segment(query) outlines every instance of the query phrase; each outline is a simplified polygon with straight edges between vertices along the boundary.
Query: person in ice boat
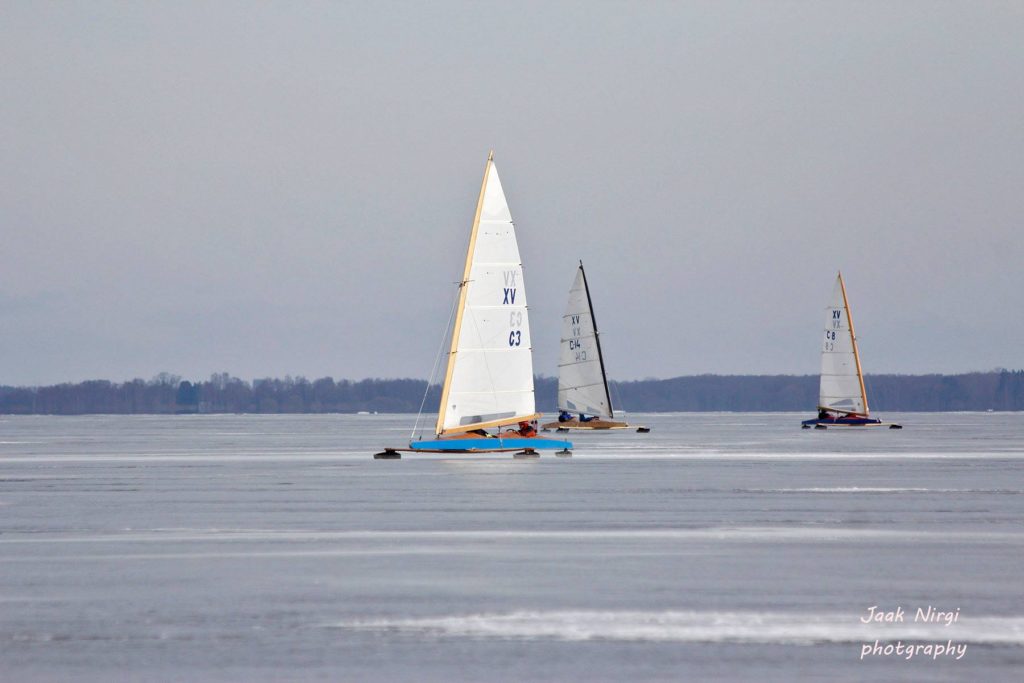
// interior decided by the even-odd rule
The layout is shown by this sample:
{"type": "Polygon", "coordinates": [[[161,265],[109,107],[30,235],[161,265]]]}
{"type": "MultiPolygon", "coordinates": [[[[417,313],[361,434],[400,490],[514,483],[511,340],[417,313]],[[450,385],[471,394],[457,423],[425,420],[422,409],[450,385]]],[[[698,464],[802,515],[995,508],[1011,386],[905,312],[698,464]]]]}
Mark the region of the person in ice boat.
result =
{"type": "Polygon", "coordinates": [[[538,433],[534,424],[528,421],[523,421],[518,423],[518,429],[510,429],[497,435],[492,434],[483,429],[470,430],[462,435],[461,438],[471,438],[475,437],[492,438],[497,438],[502,435],[507,436],[517,436],[527,438],[535,437],[538,433]]]}
{"type": "Polygon", "coordinates": [[[841,425],[862,425],[881,424],[880,420],[871,418],[854,413],[838,413],[834,414],[820,407],[817,419],[818,423],[841,425]]]}
{"type": "Polygon", "coordinates": [[[558,421],[561,422],[567,422],[572,420],[573,418],[569,412],[563,410],[559,412],[558,421]]]}
{"type": "Polygon", "coordinates": [[[537,435],[537,430],[531,423],[527,421],[523,421],[518,424],[519,428],[517,432],[520,436],[529,438],[537,435]]]}

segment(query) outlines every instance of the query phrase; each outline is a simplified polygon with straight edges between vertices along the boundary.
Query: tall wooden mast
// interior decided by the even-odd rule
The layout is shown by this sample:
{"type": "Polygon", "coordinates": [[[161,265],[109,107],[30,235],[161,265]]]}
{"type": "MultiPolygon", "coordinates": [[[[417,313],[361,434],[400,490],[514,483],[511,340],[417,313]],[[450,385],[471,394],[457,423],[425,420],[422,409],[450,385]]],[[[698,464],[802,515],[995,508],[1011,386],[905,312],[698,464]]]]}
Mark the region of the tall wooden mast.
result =
{"type": "Polygon", "coordinates": [[[843,279],[840,271],[838,275],[842,293],[844,305],[849,325],[853,351],[864,409],[864,417],[869,416],[869,410],[862,370],[854,327],[843,279]]]}

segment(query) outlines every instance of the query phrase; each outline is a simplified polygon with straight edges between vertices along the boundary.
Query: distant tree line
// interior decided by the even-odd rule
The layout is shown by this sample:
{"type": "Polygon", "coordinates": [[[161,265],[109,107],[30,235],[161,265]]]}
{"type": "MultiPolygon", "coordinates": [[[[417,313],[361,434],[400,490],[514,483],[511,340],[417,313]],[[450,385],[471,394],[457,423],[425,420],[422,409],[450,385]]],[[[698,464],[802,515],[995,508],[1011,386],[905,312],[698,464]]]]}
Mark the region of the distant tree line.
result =
{"type": "MultiPolygon", "coordinates": [[[[18,387],[0,386],[0,414],[131,414],[138,413],[161,414],[184,413],[352,413],[361,411],[394,412],[417,412],[424,395],[426,381],[410,379],[368,379],[359,381],[339,380],[327,377],[310,381],[303,377],[267,378],[249,382],[225,373],[216,373],[205,381],[182,380],[179,376],[162,373],[148,381],[137,379],[121,383],[99,380],[40,387],[18,387]]],[[[433,386],[427,396],[427,404],[436,407],[440,396],[439,387],[433,386]]]]}
{"type": "MultiPolygon", "coordinates": [[[[687,411],[789,411],[812,410],[817,405],[819,382],[818,375],[794,376],[788,375],[750,376],[699,375],[660,380],[647,380],[611,383],[613,403],[634,412],[687,411]]],[[[871,410],[908,411],[949,411],[1024,410],[1024,371],[1000,371],[954,375],[866,375],[865,383],[871,410]]]]}
{"type": "MultiPolygon", "coordinates": [[[[441,388],[416,379],[367,379],[358,381],[294,377],[257,379],[250,382],[220,372],[203,381],[190,381],[164,372],[149,380],[136,379],[120,383],[98,380],[39,387],[0,386],[0,414],[50,414],[299,413],[417,412],[422,404],[426,412],[436,412],[441,388]]],[[[812,411],[817,404],[818,376],[743,376],[699,375],[660,380],[652,379],[610,383],[614,405],[632,412],[711,411],[812,411]]],[[[951,375],[869,375],[865,379],[872,410],[905,411],[1024,410],[1024,370],[951,375]]],[[[541,376],[535,378],[538,411],[553,412],[557,404],[557,379],[541,376]]]]}

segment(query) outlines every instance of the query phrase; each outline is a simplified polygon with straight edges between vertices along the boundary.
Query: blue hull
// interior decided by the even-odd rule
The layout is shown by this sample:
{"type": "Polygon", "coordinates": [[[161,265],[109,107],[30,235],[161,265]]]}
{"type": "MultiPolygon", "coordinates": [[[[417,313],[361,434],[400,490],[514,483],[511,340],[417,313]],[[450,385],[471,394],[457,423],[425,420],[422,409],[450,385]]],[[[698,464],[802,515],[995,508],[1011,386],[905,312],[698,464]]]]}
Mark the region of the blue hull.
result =
{"type": "Polygon", "coordinates": [[[538,437],[482,437],[474,438],[439,439],[426,441],[417,441],[410,443],[410,449],[425,451],[465,452],[507,451],[529,449],[539,450],[546,449],[571,450],[573,446],[572,442],[538,437]]]}
{"type": "Polygon", "coordinates": [[[878,425],[882,424],[881,420],[877,419],[863,418],[848,418],[812,419],[802,421],[801,425],[812,426],[818,425],[833,426],[855,426],[878,425]]]}

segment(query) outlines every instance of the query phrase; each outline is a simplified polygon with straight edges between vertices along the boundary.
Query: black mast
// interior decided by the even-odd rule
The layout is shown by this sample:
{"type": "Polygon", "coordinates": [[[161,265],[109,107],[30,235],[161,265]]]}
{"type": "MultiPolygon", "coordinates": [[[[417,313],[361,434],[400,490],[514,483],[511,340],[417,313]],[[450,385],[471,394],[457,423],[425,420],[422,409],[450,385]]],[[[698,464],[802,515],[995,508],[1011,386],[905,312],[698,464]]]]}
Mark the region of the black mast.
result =
{"type": "Polygon", "coordinates": [[[586,277],[581,259],[579,267],[582,275],[590,314],[593,326],[599,361],[610,415],[610,419],[614,419],[614,413],[603,358],[597,326],[586,277]]]}

